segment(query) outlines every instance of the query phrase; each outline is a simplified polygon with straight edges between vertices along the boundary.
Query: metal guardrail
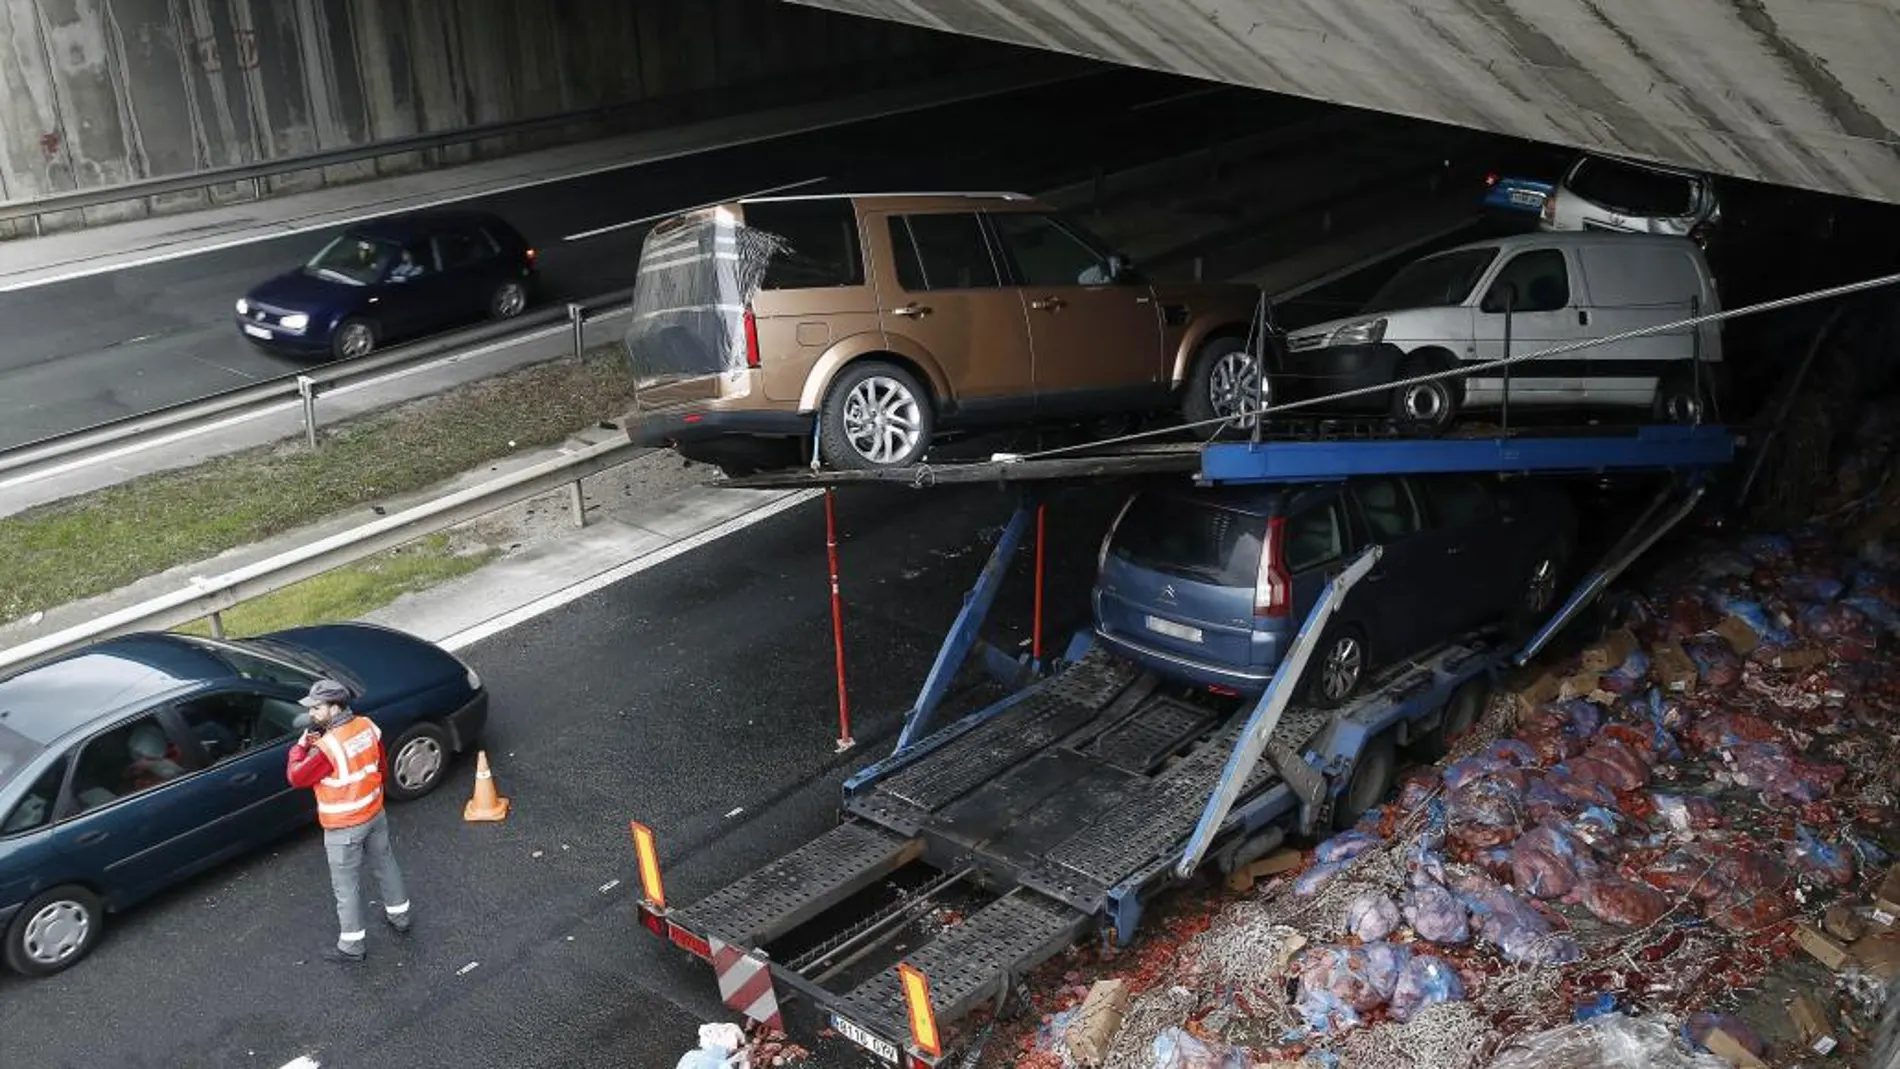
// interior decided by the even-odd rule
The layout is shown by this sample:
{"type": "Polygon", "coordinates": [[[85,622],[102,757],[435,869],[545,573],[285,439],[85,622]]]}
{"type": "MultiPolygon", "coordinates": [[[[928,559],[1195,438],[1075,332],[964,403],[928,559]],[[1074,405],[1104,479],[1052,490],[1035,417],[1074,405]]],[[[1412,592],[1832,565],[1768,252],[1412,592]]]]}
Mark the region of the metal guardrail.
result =
{"type": "Polygon", "coordinates": [[[98,640],[135,631],[169,629],[199,619],[213,617],[214,632],[222,631],[217,615],[243,602],[565,485],[572,487],[576,523],[584,523],[579,481],[648,452],[622,437],[592,445],[479,485],[465,489],[211,578],[196,579],[180,589],[0,651],[0,674],[81,648],[98,640]]]}
{"type": "Polygon", "coordinates": [[[0,223],[247,181],[255,183],[275,176],[413,152],[427,151],[483,140],[572,125],[609,121],[617,115],[633,111],[649,102],[629,103],[397,138],[287,158],[218,167],[182,175],[149,179],[19,201],[0,202],[0,223]]]}
{"type": "MultiPolygon", "coordinates": [[[[524,340],[565,320],[573,331],[576,356],[582,351],[585,325],[621,312],[615,307],[631,299],[629,288],[568,303],[564,308],[544,308],[503,323],[492,323],[407,344],[361,358],[322,365],[308,372],[292,373],[217,394],[178,403],[0,449],[0,483],[16,482],[46,468],[66,469],[125,447],[135,440],[176,433],[220,419],[230,419],[295,400],[304,402],[306,440],[315,439],[315,403],[328,390],[398,371],[465,349],[488,343],[524,340]]],[[[1049,190],[1037,196],[1061,208],[1079,209],[1187,177],[1213,165],[1210,149],[1198,149],[1049,190]]],[[[1330,116],[1299,121],[1232,141],[1219,150],[1220,159],[1234,163],[1284,145],[1297,143],[1319,135],[1330,116]]]]}

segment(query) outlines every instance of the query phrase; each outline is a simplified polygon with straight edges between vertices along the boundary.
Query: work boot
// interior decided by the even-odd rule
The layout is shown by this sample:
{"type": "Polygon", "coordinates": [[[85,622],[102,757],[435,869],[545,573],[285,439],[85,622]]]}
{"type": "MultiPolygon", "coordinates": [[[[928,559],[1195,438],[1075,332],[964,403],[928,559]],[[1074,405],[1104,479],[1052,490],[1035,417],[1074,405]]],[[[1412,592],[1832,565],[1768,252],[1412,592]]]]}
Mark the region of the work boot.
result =
{"type": "Polygon", "coordinates": [[[393,917],[385,914],[384,918],[387,925],[399,936],[407,936],[411,932],[413,922],[409,916],[393,917]]]}
{"type": "Polygon", "coordinates": [[[345,950],[340,947],[332,945],[324,949],[321,954],[322,960],[339,964],[360,964],[366,959],[366,952],[360,950],[353,953],[345,950]]]}

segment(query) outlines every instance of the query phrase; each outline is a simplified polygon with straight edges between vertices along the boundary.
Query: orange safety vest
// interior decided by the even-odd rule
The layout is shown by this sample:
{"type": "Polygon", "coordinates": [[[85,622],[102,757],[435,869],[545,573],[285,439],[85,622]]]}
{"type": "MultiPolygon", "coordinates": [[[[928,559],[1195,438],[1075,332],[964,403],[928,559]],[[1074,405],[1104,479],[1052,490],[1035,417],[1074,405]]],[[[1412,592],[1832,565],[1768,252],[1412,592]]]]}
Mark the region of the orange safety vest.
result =
{"type": "Polygon", "coordinates": [[[321,779],[314,789],[320,825],[325,828],[345,828],[359,825],[375,817],[383,808],[380,732],[373,722],[359,715],[319,737],[317,745],[331,761],[332,773],[321,779]]]}

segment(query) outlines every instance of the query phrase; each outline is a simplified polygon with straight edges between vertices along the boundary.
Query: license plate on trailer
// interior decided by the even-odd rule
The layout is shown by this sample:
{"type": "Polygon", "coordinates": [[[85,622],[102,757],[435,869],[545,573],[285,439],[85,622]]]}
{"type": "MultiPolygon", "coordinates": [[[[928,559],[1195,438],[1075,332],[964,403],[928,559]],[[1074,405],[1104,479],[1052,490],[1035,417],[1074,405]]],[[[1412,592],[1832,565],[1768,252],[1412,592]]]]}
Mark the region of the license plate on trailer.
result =
{"type": "Polygon", "coordinates": [[[269,339],[273,337],[272,332],[265,328],[246,324],[242,328],[244,333],[253,337],[265,339],[269,339]]]}
{"type": "Polygon", "coordinates": [[[1148,615],[1144,620],[1148,629],[1154,632],[1181,640],[1199,644],[1204,642],[1204,634],[1202,629],[1180,624],[1148,615]]]}
{"type": "Polygon", "coordinates": [[[835,1013],[830,1016],[831,1026],[843,1036],[862,1048],[894,1066],[899,1063],[899,1052],[896,1046],[835,1013]]]}

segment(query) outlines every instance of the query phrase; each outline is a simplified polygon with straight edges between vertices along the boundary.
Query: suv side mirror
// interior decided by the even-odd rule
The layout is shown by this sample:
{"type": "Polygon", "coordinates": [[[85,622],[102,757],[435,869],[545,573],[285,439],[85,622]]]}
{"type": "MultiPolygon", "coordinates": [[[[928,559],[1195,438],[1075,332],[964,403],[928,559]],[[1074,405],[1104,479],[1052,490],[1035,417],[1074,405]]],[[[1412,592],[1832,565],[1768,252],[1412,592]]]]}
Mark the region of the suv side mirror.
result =
{"type": "Polygon", "coordinates": [[[1132,263],[1124,254],[1116,253],[1109,256],[1107,267],[1110,282],[1119,282],[1124,281],[1132,269],[1132,263]]]}
{"type": "Polygon", "coordinates": [[[1518,303],[1515,283],[1499,282],[1493,285],[1482,300],[1480,310],[1486,313],[1500,313],[1516,307],[1518,303]]]}

